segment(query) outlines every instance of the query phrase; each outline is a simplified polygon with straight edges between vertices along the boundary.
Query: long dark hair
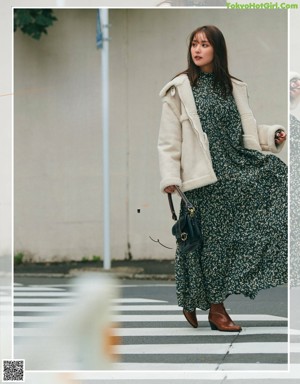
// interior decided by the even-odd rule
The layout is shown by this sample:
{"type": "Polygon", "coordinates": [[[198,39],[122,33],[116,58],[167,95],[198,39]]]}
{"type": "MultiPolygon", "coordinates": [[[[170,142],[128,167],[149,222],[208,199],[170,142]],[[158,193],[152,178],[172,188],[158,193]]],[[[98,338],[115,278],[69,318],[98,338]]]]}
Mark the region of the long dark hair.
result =
{"type": "Polygon", "coordinates": [[[221,87],[222,93],[224,96],[232,93],[232,85],[231,78],[234,78],[229,74],[228,65],[228,60],[226,43],[223,35],[221,31],[216,27],[212,25],[206,25],[208,26],[203,26],[196,29],[191,33],[189,40],[188,55],[187,53],[188,68],[179,74],[187,74],[188,77],[192,86],[196,84],[198,78],[201,72],[200,68],[194,64],[192,57],[191,52],[192,43],[195,37],[199,33],[204,33],[207,39],[212,46],[214,50],[213,67],[213,72],[215,75],[215,85],[219,84],[221,87]]]}

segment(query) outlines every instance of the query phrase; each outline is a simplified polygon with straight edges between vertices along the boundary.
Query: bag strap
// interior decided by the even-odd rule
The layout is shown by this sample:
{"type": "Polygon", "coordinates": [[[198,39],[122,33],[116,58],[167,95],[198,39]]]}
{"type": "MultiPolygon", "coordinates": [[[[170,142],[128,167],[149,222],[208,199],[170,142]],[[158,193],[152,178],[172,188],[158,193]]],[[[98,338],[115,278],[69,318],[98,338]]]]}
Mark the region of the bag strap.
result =
{"type": "Polygon", "coordinates": [[[168,193],[168,199],[170,208],[172,215],[172,219],[175,221],[177,221],[177,218],[173,203],[172,196],[172,194],[170,193],[168,193]]]}
{"type": "MultiPolygon", "coordinates": [[[[181,197],[185,204],[191,216],[192,215],[193,215],[195,211],[195,209],[194,207],[189,201],[185,195],[178,186],[175,186],[176,189],[178,193],[181,197]]],[[[172,214],[172,218],[173,220],[177,221],[177,218],[172,198],[172,194],[170,193],[168,193],[168,198],[170,209],[172,214]]]]}

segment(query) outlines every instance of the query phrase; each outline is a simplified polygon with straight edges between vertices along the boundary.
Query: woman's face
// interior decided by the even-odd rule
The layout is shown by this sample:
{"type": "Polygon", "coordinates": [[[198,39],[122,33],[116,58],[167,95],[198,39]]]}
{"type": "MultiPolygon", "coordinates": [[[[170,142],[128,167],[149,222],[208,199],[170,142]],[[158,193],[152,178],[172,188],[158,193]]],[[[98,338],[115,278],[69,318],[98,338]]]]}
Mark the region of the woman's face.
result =
{"type": "Polygon", "coordinates": [[[300,100],[300,79],[298,78],[294,78],[290,80],[290,98],[292,103],[298,103],[300,100]]]}
{"type": "Polygon", "coordinates": [[[214,49],[206,37],[205,33],[201,32],[193,37],[191,48],[191,53],[192,59],[195,65],[201,68],[202,72],[212,72],[213,70],[214,49]]]}

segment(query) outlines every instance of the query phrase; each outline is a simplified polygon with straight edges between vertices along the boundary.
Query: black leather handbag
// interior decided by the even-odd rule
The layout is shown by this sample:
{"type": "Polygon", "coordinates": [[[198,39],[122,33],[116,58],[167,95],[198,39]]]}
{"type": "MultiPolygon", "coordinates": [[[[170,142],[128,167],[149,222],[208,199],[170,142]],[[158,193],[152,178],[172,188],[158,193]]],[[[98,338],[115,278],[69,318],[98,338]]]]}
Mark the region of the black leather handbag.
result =
{"type": "Polygon", "coordinates": [[[185,211],[183,215],[177,220],[177,218],[174,207],[172,199],[172,194],[168,193],[168,197],[170,208],[172,215],[172,219],[176,221],[172,228],[172,233],[175,237],[178,246],[180,251],[184,253],[193,251],[197,249],[201,250],[203,246],[203,241],[201,229],[195,217],[195,209],[191,203],[188,200],[180,188],[176,186],[177,191],[185,204],[185,211]]]}

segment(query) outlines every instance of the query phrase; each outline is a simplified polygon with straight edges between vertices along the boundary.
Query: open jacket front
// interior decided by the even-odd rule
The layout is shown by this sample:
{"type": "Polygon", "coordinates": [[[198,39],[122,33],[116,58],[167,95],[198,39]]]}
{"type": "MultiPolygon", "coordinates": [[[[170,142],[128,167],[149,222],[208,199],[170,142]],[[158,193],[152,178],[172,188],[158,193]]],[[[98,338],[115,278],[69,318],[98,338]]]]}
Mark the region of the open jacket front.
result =
{"type": "MultiPolygon", "coordinates": [[[[212,165],[207,134],[203,131],[197,111],[191,86],[187,75],[183,74],[177,77],[164,86],[160,93],[163,102],[158,144],[159,160],[161,176],[160,188],[163,192],[168,185],[179,185],[184,192],[190,190],[214,183],[217,179],[212,165]]],[[[277,129],[285,129],[279,125],[257,125],[256,121],[250,108],[248,101],[247,84],[232,78],[233,94],[241,119],[243,130],[243,142],[245,148],[276,153],[280,152],[283,145],[275,145],[275,133],[277,129]]]]}

